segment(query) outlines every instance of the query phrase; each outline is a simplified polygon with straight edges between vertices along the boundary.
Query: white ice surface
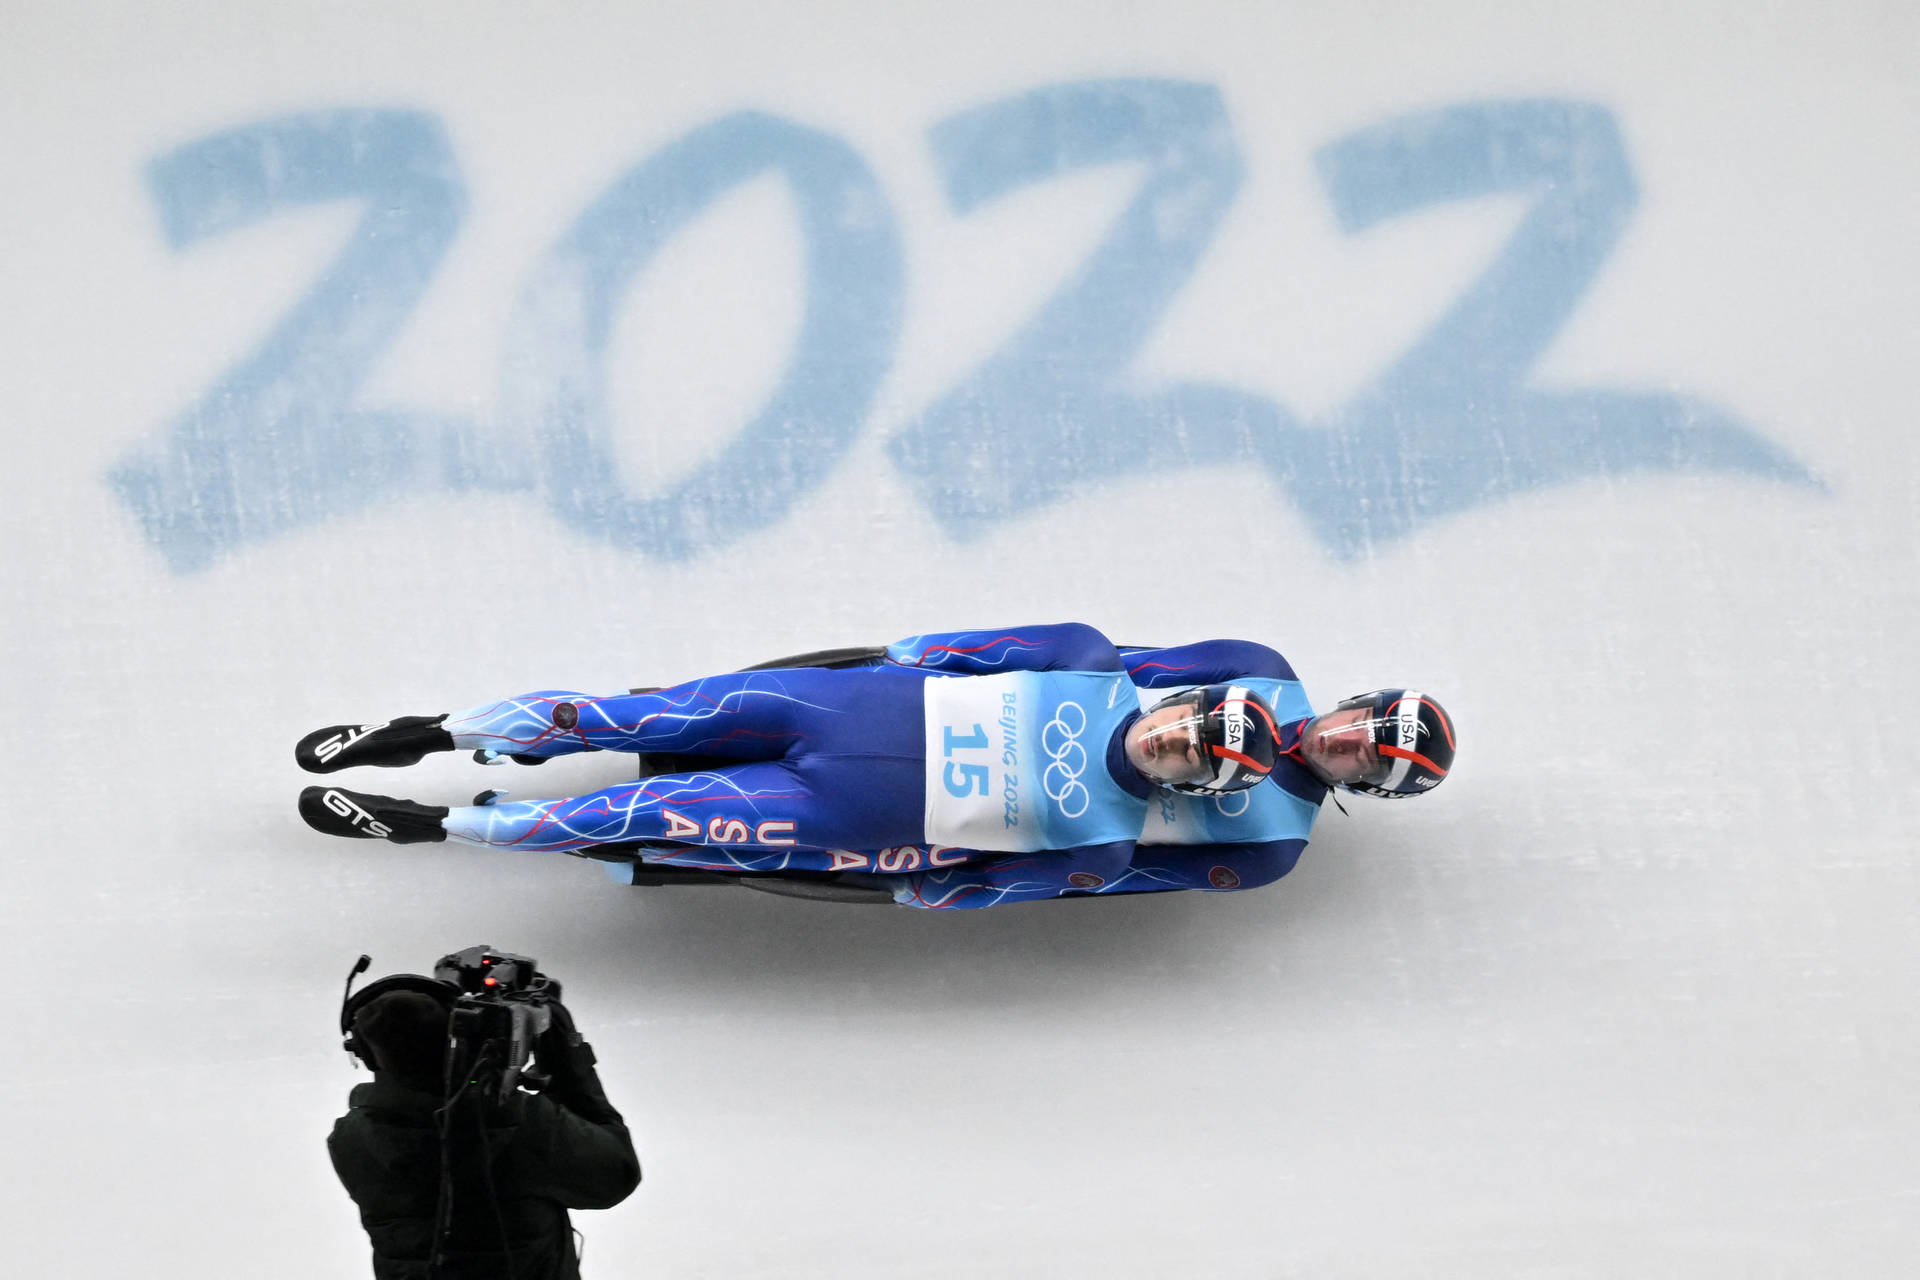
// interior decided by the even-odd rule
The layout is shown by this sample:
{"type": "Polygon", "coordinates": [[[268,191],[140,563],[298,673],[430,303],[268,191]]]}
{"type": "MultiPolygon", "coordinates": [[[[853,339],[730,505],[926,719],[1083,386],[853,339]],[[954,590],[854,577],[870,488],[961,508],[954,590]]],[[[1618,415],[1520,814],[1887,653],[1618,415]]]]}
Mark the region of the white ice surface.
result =
{"type": "MultiPolygon", "coordinates": [[[[1920,177],[1920,27],[1906,3],[1622,5],[1144,4],[411,4],[159,7],[14,0],[0,24],[0,427],[5,433],[3,932],[10,1067],[0,1148],[0,1273],[33,1277],[362,1275],[366,1243],[322,1145],[354,1076],[331,1033],[341,976],[362,950],[390,973],[478,940],[532,954],[563,981],[640,1144],[647,1182],[625,1206],[581,1217],[590,1277],[1908,1276],[1920,1271],[1919,795],[1906,704],[1920,624],[1920,476],[1912,420],[1920,177]],[[1288,654],[1318,701],[1393,680],[1442,695],[1464,735],[1457,775],[1428,800],[1327,813],[1298,871],[1266,890],[944,914],[807,904],[728,890],[620,891],[579,861],[327,841],[298,822],[292,741],[320,723],[436,711],[527,688],[661,683],[796,650],[957,626],[1081,618],[1128,642],[1256,637],[1288,654]],[[322,205],[173,252],[160,236],[144,166],[184,141],[280,113],[334,105],[413,106],[443,119],[468,184],[462,230],[360,400],[486,418],[518,282],[619,172],[710,118],[751,106],[840,135],[871,165],[902,229],[906,281],[896,356],[850,454],[781,521],[714,553],[670,564],[568,529],[532,495],[425,493],[251,544],[196,573],[170,572],[104,479],[253,346],[306,289],[357,213],[322,205]],[[1517,200],[1467,201],[1345,236],[1315,184],[1314,148],[1397,112],[1493,96],[1571,96],[1614,111],[1642,193],[1623,239],[1533,373],[1536,385],[1660,389],[1710,400],[1810,467],[1825,491],[1696,471],[1588,480],[1482,503],[1351,561],[1329,555],[1265,477],[1217,470],[1101,482],[965,542],[944,535],[888,460],[882,442],[1011,335],[1081,262],[1138,180],[1120,167],[1067,175],[961,217],[947,209],[924,133],[949,113],[1048,83],[1116,74],[1218,84],[1248,171],[1218,236],[1131,366],[1143,384],[1193,378],[1253,389],[1310,416],[1340,403],[1436,317],[1513,227],[1517,200]],[[1196,510],[1247,555],[1194,545],[1196,510]]],[[[621,302],[607,361],[633,483],[688,467],[765,399],[799,320],[800,259],[783,186],[746,184],[675,239],[621,302]]],[[[436,801],[606,776],[591,760],[507,776],[443,758],[376,786],[436,801]]]]}

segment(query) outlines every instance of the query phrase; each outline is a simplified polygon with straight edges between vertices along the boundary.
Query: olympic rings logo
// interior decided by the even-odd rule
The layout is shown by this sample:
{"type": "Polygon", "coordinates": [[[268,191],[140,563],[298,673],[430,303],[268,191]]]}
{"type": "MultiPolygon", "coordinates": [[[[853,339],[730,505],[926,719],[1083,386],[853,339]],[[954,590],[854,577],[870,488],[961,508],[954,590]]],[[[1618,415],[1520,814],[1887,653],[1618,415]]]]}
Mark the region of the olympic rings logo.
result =
{"type": "Polygon", "coordinates": [[[1065,701],[1058,705],[1052,719],[1040,732],[1040,746],[1050,760],[1042,772],[1042,788],[1066,818],[1077,818],[1086,812],[1090,801],[1089,791],[1080,780],[1087,766],[1087,753],[1079,739],[1086,727],[1086,712],[1077,702],[1065,701]]]}
{"type": "Polygon", "coordinates": [[[1244,789],[1240,791],[1213,797],[1212,802],[1221,816],[1236,817],[1244,814],[1251,805],[1252,795],[1251,789],[1244,789]],[[1238,799],[1238,808],[1228,809],[1228,802],[1238,799]]]}

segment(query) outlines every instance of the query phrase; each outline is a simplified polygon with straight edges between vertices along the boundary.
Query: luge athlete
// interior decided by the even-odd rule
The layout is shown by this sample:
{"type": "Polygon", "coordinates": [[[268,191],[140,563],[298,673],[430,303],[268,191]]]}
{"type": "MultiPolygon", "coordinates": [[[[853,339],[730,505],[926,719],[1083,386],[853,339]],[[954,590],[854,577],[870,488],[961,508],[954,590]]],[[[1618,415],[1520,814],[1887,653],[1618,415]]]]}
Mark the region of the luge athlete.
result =
{"type": "Polygon", "coordinates": [[[298,763],[318,774],[357,765],[404,766],[433,751],[472,750],[485,760],[536,761],[591,749],[693,755],[716,761],[715,767],[651,777],[574,797],[447,808],[325,786],[303,791],[300,810],[310,825],[331,834],[408,843],[445,840],[547,853],[645,840],[648,861],[737,872],[830,871],[873,877],[908,906],[969,907],[1074,894],[1245,888],[1275,880],[1296,862],[1329,786],[1386,795],[1418,794],[1440,782],[1452,764],[1454,729],[1433,699],[1400,689],[1362,696],[1316,718],[1284,658],[1264,646],[1232,640],[1126,653],[1082,623],[916,636],[888,647],[879,665],[851,669],[799,668],[731,673],[655,691],[600,696],[548,689],[444,715],[317,730],[297,746],[298,763]]]}

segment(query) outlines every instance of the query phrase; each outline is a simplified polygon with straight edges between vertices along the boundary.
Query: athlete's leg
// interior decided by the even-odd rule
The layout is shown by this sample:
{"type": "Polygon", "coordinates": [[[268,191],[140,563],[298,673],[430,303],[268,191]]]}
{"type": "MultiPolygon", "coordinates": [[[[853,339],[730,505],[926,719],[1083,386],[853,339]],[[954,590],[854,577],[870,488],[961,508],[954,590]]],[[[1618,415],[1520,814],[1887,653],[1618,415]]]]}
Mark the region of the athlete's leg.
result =
{"type": "MultiPolygon", "coordinates": [[[[537,758],[585,750],[615,749],[739,758],[742,763],[702,772],[663,775],[571,798],[471,806],[450,811],[411,839],[449,838],[494,847],[564,852],[596,844],[662,840],[765,853],[762,865],[833,869],[833,849],[869,850],[917,841],[923,836],[924,763],[921,676],[810,668],[719,676],[651,693],[596,698],[548,690],[458,713],[445,721],[450,740],[462,747],[537,758]]],[[[373,816],[350,824],[315,796],[302,802],[310,823],[333,834],[394,838],[411,802],[341,793],[373,816]]]]}
{"type": "Polygon", "coordinates": [[[1052,898],[1067,894],[1092,893],[1122,875],[1129,864],[1133,846],[1130,841],[1071,850],[1009,855],[994,861],[923,871],[890,878],[897,902],[909,906],[934,909],[965,909],[1052,898]]]}
{"type": "Polygon", "coordinates": [[[440,822],[448,838],[487,847],[550,853],[631,841],[668,841],[694,848],[648,852],[649,861],[753,870],[840,870],[848,864],[839,849],[870,849],[918,837],[921,819],[921,762],[841,757],[833,762],[754,761],[708,771],[661,775],[575,797],[453,808],[440,822]]]}
{"type": "Polygon", "coordinates": [[[450,715],[443,725],[457,747],[535,759],[590,750],[673,753],[762,760],[780,758],[805,736],[834,731],[836,721],[850,718],[863,673],[809,668],[715,676],[656,691],[595,696],[551,689],[484,704],[450,715]]]}

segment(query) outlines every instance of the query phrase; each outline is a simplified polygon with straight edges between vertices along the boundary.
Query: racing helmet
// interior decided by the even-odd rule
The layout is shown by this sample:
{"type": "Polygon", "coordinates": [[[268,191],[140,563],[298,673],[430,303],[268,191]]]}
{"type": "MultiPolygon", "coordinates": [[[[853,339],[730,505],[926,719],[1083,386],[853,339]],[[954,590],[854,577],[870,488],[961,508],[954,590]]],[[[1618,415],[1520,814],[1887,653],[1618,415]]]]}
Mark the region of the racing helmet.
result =
{"type": "Polygon", "coordinates": [[[1450,716],[1432,697],[1411,689],[1383,689],[1341,700],[1335,711],[1366,709],[1369,714],[1352,727],[1364,731],[1372,747],[1369,766],[1360,779],[1332,784],[1352,792],[1387,798],[1403,798],[1432,790],[1446,777],[1454,760],[1456,739],[1450,716]]]}
{"type": "Polygon", "coordinates": [[[1156,767],[1176,771],[1172,779],[1153,777],[1161,786],[1186,795],[1218,795],[1249,789],[1268,777],[1279,754],[1278,727],[1272,708],[1258,693],[1241,685],[1222,683],[1186,690],[1163,699],[1145,712],[1148,718],[1168,708],[1183,708],[1187,714],[1170,719],[1143,734],[1144,747],[1156,767]]]}

